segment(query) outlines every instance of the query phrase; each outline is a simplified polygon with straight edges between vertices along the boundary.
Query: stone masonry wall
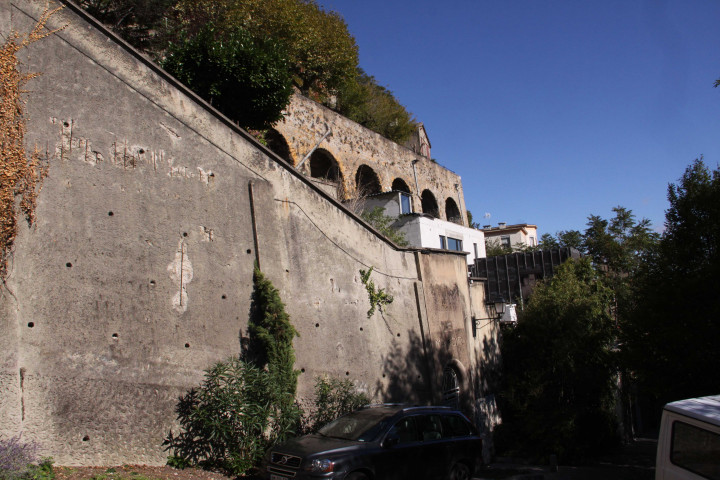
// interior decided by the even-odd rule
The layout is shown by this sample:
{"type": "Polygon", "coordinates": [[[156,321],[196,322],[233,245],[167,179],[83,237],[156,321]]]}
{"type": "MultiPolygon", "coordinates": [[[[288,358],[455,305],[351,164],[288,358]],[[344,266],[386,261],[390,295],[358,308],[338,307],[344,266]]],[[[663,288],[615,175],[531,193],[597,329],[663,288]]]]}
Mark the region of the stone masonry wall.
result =
{"type": "MultiPolygon", "coordinates": [[[[309,399],[316,376],[325,374],[352,379],[374,399],[423,402],[438,398],[444,365],[433,358],[469,365],[472,349],[455,341],[470,312],[465,260],[460,254],[398,250],[324,192],[156,67],[69,4],[51,18],[49,28],[68,27],[22,51],[22,69],[43,73],[28,84],[26,144],[39,146],[50,166],[38,197],[36,223],[19,231],[6,283],[0,289],[0,436],[22,434],[25,441],[34,441],[60,465],[165,464],[166,454],[160,444],[174,424],[174,410],[178,397],[201,382],[204,368],[239,351],[247,326],[255,260],[279,290],[300,336],[296,341],[300,399],[309,399]],[[374,284],[396,297],[383,313],[367,318],[368,296],[358,271],[372,267],[374,284]],[[433,341],[443,327],[453,331],[452,349],[441,355],[444,343],[433,341]]],[[[5,39],[11,30],[29,32],[46,5],[46,0],[14,0],[0,3],[0,33],[5,39]]],[[[338,138],[346,138],[353,153],[366,148],[392,165],[392,152],[368,144],[358,145],[338,127],[338,138]]],[[[454,181],[452,173],[423,161],[423,172],[436,172],[438,184],[454,181]]],[[[434,185],[428,173],[421,188],[434,185]]],[[[438,195],[451,195],[438,186],[438,195]]]]}
{"type": "MultiPolygon", "coordinates": [[[[337,162],[341,172],[344,189],[350,197],[357,194],[355,180],[356,172],[361,165],[368,165],[378,175],[383,192],[391,191],[393,180],[400,178],[407,184],[413,197],[413,208],[415,212],[422,212],[420,196],[425,189],[431,191],[437,202],[441,219],[447,220],[445,212],[446,201],[450,198],[459,207],[463,224],[468,225],[460,176],[425,157],[417,154],[407,148],[389,140],[374,132],[301,95],[295,94],[287,108],[285,118],[274,126],[287,142],[294,165],[298,165],[306,155],[323,137],[329,127],[333,131],[319,146],[330,154],[337,162]]],[[[307,172],[307,162],[303,166],[303,171],[307,172]]]]}

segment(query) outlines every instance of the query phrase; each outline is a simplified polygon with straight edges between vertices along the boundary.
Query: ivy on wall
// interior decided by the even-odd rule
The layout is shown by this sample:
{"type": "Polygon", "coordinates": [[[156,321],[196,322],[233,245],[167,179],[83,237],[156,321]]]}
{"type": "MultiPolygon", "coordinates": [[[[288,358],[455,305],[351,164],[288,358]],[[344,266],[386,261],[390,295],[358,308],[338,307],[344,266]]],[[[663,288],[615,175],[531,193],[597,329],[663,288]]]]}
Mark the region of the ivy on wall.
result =
{"type": "Polygon", "coordinates": [[[0,278],[4,279],[7,273],[7,262],[17,234],[20,216],[24,216],[30,225],[34,221],[38,190],[47,172],[47,163],[42,161],[40,152],[36,146],[28,157],[25,148],[24,139],[26,131],[24,111],[24,101],[21,95],[26,92],[23,87],[40,73],[21,73],[19,69],[18,51],[60,30],[48,31],[44,25],[59,8],[54,10],[45,9],[34,28],[27,35],[12,31],[0,48],[0,278]]]}
{"type": "Polygon", "coordinates": [[[392,303],[394,299],[393,296],[385,292],[385,290],[381,288],[377,288],[372,280],[370,280],[370,276],[374,268],[373,266],[368,271],[360,270],[362,284],[364,284],[367,292],[371,307],[366,314],[369,319],[374,314],[376,309],[379,309],[383,313],[383,306],[392,303]]]}

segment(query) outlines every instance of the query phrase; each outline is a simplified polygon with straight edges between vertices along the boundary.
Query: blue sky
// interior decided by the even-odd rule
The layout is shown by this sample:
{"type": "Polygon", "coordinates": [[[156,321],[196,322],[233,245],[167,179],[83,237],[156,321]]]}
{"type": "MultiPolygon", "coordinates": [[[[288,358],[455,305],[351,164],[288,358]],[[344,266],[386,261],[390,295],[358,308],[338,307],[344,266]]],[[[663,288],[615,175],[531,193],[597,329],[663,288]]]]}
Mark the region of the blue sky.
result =
{"type": "Polygon", "coordinates": [[[663,230],[667,185],[676,181],[693,160],[702,154],[711,169],[720,164],[720,88],[711,87],[720,74],[720,1],[716,0],[547,0],[412,0],[319,0],[318,4],[343,16],[359,47],[361,67],[389,89],[427,127],[434,159],[462,177],[466,205],[480,224],[537,223],[540,234],[572,229],[583,230],[589,214],[611,217],[613,206],[621,205],[652,221],[655,230],[663,230]]]}

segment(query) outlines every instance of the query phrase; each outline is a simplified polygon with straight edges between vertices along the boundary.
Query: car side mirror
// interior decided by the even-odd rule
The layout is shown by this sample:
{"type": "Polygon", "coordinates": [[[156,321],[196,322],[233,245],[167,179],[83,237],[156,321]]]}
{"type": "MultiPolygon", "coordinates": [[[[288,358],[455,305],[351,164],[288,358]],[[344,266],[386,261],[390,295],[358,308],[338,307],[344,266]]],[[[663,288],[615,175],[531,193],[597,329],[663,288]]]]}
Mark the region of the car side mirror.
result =
{"type": "Polygon", "coordinates": [[[394,436],[389,436],[384,439],[381,445],[384,448],[390,448],[398,444],[399,442],[399,438],[400,437],[392,435],[394,436]]]}

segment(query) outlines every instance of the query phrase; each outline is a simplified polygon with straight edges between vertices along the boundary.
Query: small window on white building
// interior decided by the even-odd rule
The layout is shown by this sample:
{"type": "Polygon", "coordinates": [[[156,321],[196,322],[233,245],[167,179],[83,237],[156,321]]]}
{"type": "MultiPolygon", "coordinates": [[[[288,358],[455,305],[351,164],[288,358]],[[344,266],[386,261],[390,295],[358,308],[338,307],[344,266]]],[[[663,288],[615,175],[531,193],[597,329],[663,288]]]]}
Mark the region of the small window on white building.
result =
{"type": "Polygon", "coordinates": [[[502,236],[501,239],[501,246],[509,249],[510,247],[511,249],[510,236],[502,236]]]}
{"type": "Polygon", "coordinates": [[[533,247],[537,246],[535,237],[534,236],[530,236],[529,239],[529,244],[532,248],[533,247]]]}
{"type": "Polygon", "coordinates": [[[408,214],[412,213],[411,206],[411,202],[410,195],[403,193],[400,194],[401,210],[401,214],[408,214]]]}
{"type": "Polygon", "coordinates": [[[439,236],[440,240],[440,248],[443,249],[447,249],[447,246],[446,237],[442,235],[439,236]]]}
{"type": "Polygon", "coordinates": [[[450,250],[459,251],[463,251],[462,242],[462,240],[449,237],[447,238],[448,248],[450,250]]]}

